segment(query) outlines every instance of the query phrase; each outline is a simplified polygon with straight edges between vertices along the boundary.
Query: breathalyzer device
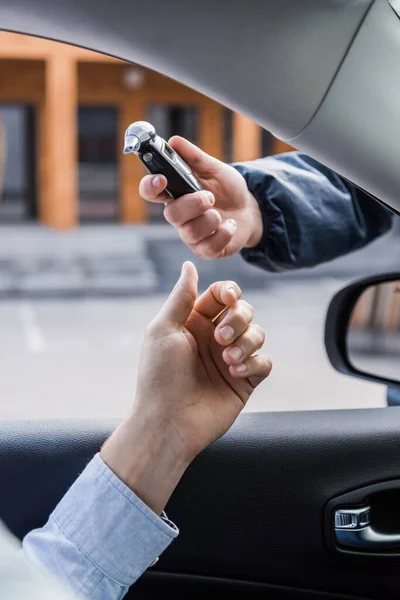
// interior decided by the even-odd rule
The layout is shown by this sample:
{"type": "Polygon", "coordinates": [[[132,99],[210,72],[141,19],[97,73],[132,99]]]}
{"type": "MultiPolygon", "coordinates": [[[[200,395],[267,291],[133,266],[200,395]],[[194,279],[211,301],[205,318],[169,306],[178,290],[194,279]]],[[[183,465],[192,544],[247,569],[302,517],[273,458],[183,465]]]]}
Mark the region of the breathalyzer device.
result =
{"type": "Polygon", "coordinates": [[[149,123],[142,121],[131,123],[125,132],[123,153],[128,154],[132,153],[136,155],[148,171],[152,174],[160,174],[165,176],[168,182],[166,190],[173,198],[177,198],[183,195],[199,191],[203,189],[199,181],[188,166],[183,160],[169,145],[164,139],[157,134],[154,126],[149,123]]]}

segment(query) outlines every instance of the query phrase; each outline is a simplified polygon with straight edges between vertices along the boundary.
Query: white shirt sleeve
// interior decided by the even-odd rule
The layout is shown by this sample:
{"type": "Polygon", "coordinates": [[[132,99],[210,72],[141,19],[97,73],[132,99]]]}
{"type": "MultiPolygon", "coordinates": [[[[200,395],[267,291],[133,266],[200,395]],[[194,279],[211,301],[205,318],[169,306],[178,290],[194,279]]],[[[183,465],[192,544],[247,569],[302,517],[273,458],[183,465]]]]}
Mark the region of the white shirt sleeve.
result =
{"type": "Polygon", "coordinates": [[[30,560],[46,568],[59,581],[79,596],[92,600],[120,600],[143,572],[155,563],[158,557],[178,534],[177,528],[164,515],[161,519],[145,505],[106,465],[97,454],[60,502],[44,526],[29,533],[23,541],[23,548],[30,560]]]}

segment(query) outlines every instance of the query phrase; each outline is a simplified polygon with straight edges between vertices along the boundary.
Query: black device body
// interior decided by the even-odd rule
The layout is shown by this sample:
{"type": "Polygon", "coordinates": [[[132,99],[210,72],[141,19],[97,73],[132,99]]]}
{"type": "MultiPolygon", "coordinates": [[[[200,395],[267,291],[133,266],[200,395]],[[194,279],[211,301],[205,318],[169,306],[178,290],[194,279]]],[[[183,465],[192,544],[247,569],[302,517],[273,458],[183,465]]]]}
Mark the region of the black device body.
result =
{"type": "Polygon", "coordinates": [[[186,194],[202,190],[202,186],[187,164],[183,160],[168,144],[164,139],[157,134],[154,127],[150,124],[146,122],[140,121],[131,124],[126,131],[124,141],[124,154],[132,153],[136,155],[148,171],[152,174],[162,174],[167,178],[168,184],[166,189],[173,199],[186,194]]]}

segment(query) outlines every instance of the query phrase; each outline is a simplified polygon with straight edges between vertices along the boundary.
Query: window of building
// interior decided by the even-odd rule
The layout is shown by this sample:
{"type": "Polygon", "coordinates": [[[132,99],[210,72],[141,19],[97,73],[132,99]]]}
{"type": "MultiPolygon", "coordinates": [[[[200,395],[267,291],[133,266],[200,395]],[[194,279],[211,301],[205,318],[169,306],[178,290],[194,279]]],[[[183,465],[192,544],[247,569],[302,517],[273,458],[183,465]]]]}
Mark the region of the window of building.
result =
{"type": "Polygon", "coordinates": [[[80,216],[82,222],[105,221],[112,221],[118,218],[118,197],[119,193],[118,184],[117,133],[118,110],[112,107],[93,107],[81,106],[78,110],[78,165],[80,216]]]}
{"type": "Polygon", "coordinates": [[[269,156],[273,154],[274,154],[274,138],[270,132],[264,129],[263,128],[261,135],[261,155],[262,157],[269,156]]]}
{"type": "MultiPolygon", "coordinates": [[[[224,162],[231,163],[235,161],[233,143],[234,136],[233,123],[233,112],[226,107],[223,112],[223,122],[220,126],[223,128],[224,150],[224,162]]],[[[259,153],[260,151],[259,157],[268,156],[274,154],[274,138],[270,132],[262,128],[261,133],[261,139],[259,153]]]]}
{"type": "Polygon", "coordinates": [[[35,160],[35,148],[36,144],[35,127],[35,112],[33,107],[22,105],[0,105],[0,123],[3,129],[5,142],[5,148],[4,155],[0,156],[0,169],[2,180],[2,201],[0,205],[0,222],[18,222],[35,219],[37,211],[36,203],[35,160]]]}

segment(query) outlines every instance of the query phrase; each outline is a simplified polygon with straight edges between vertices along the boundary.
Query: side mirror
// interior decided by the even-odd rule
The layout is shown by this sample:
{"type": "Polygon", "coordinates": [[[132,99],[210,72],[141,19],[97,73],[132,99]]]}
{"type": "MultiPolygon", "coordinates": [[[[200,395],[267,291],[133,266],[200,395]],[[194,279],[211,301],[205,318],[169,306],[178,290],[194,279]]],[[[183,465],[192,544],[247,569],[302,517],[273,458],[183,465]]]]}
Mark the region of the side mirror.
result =
{"type": "Polygon", "coordinates": [[[331,301],[327,314],[325,330],[325,344],[330,363],[340,372],[353,376],[385,384],[389,387],[388,398],[389,404],[400,404],[400,273],[391,273],[385,275],[370,277],[351,284],[337,293],[331,301]]]}

